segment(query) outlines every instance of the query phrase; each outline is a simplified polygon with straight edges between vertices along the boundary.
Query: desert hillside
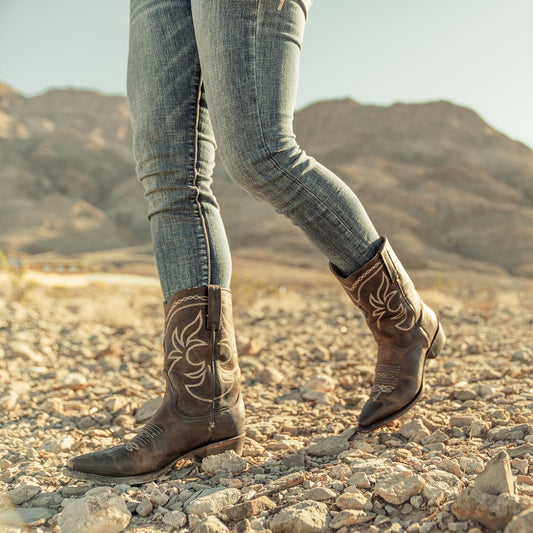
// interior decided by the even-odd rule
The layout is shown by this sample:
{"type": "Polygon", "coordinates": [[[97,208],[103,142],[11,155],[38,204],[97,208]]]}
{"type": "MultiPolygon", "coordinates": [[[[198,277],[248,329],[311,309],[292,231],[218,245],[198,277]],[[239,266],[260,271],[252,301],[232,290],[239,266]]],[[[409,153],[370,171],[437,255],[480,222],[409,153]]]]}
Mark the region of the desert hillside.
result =
{"type": "MultiPolygon", "coordinates": [[[[533,276],[533,150],[497,132],[472,111],[446,102],[398,104],[388,107],[360,105],[350,99],[317,103],[295,114],[295,131],[304,149],[338,173],[359,195],[381,232],[388,235],[408,267],[447,270],[458,268],[497,274],[505,272],[533,276]]],[[[0,222],[1,226],[0,247],[9,252],[34,254],[50,251],[65,255],[145,245],[150,239],[142,188],[135,178],[131,133],[126,98],[76,90],[55,90],[29,99],[0,83],[0,222]]],[[[233,249],[238,256],[260,260],[265,256],[308,266],[323,265],[323,259],[288,221],[275,214],[267,204],[258,204],[229,180],[221,165],[215,170],[215,185],[233,249]]]]}

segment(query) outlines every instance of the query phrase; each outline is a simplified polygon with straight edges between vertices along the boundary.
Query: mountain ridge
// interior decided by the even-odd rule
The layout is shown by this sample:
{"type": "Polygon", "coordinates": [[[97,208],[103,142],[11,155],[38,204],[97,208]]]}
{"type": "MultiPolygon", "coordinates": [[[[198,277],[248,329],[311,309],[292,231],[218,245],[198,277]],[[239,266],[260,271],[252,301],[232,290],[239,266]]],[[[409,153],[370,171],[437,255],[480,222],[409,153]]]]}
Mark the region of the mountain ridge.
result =
{"type": "MultiPolygon", "coordinates": [[[[315,103],[296,113],[294,125],[299,143],[309,153],[338,174],[360,197],[380,232],[388,234],[405,263],[412,268],[462,268],[533,276],[533,150],[495,130],[473,111],[446,101],[413,104],[397,103],[387,107],[360,104],[348,98],[315,103]]],[[[142,188],[135,177],[131,131],[126,98],[77,89],[56,89],[34,97],[26,97],[0,82],[0,194],[4,201],[0,207],[0,247],[9,252],[36,253],[53,250],[62,255],[141,245],[150,239],[142,188]]],[[[302,236],[299,230],[265,204],[256,202],[231,182],[220,163],[214,173],[214,189],[221,207],[232,248],[241,255],[281,254],[290,253],[301,258],[301,263],[317,267],[324,259],[302,236]]]]}

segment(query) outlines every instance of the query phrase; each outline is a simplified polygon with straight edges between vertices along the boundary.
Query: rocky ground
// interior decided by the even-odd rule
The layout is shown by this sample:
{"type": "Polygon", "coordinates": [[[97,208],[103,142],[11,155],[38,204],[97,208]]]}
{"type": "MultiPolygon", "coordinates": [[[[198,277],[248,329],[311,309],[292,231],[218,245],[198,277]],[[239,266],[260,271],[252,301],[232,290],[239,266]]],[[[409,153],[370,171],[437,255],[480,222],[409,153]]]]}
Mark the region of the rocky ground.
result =
{"type": "Polygon", "coordinates": [[[533,463],[533,342],[533,283],[517,279],[456,281],[428,275],[420,277],[423,296],[439,313],[447,331],[448,345],[439,358],[428,365],[425,397],[406,417],[372,434],[353,434],[358,412],[367,398],[373,375],[373,342],[362,318],[336,286],[295,288],[263,284],[235,283],[235,316],[248,420],[247,436],[242,459],[231,455],[205,459],[202,465],[186,462],[159,481],[139,486],[103,487],[66,478],[62,470],[69,456],[116,444],[131,437],[153,411],[162,392],[161,361],[162,308],[157,283],[92,282],[86,287],[23,287],[20,280],[2,279],[0,304],[0,531],[72,532],[165,531],[215,532],[234,531],[311,532],[480,532],[505,529],[509,533],[533,531],[533,463]]]}

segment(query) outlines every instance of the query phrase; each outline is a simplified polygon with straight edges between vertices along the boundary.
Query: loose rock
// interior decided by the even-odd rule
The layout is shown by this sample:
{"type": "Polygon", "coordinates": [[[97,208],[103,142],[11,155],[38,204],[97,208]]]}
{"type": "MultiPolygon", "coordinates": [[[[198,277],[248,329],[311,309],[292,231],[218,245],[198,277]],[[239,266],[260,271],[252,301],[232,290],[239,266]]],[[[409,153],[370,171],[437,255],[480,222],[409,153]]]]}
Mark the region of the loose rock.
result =
{"type": "Polygon", "coordinates": [[[365,523],[371,520],[377,516],[373,513],[369,513],[361,510],[344,510],[335,515],[329,526],[334,529],[339,529],[344,527],[348,527],[365,523]]]}
{"type": "Polygon", "coordinates": [[[184,526],[187,522],[187,517],[185,513],[178,511],[170,511],[163,516],[163,523],[164,523],[178,529],[184,526]]]}
{"type": "Polygon", "coordinates": [[[504,533],[531,533],[532,529],[533,519],[533,508],[526,509],[526,510],[514,517],[512,521],[505,527],[504,533]]]}
{"type": "Polygon", "coordinates": [[[62,533],[86,533],[90,531],[92,533],[118,533],[124,530],[130,522],[131,514],[128,510],[125,502],[108,488],[103,487],[94,489],[81,499],[72,501],[66,506],[60,514],[57,521],[62,533]]]}
{"type": "Polygon", "coordinates": [[[260,497],[247,501],[229,508],[225,511],[227,517],[233,521],[238,521],[258,515],[264,511],[272,509],[276,507],[276,504],[269,498],[265,496],[260,497]]]}
{"type": "Polygon", "coordinates": [[[375,493],[389,503],[397,506],[406,502],[413,496],[420,494],[424,484],[424,480],[420,476],[407,472],[397,472],[399,473],[385,474],[380,476],[376,482],[374,489],[375,493]]]}
{"type": "Polygon", "coordinates": [[[211,475],[226,474],[236,475],[244,471],[247,466],[247,461],[238,455],[232,450],[220,454],[203,458],[202,463],[202,467],[205,472],[211,475]]]}
{"type": "Polygon", "coordinates": [[[329,519],[327,506],[323,502],[307,501],[306,500],[282,510],[274,516],[270,522],[270,528],[273,533],[321,533],[326,529],[329,519]]]}
{"type": "Polygon", "coordinates": [[[223,489],[210,489],[201,493],[199,497],[195,499],[186,506],[186,513],[200,515],[203,513],[209,514],[213,513],[217,513],[236,503],[240,497],[240,492],[238,489],[228,488],[223,489]]]}

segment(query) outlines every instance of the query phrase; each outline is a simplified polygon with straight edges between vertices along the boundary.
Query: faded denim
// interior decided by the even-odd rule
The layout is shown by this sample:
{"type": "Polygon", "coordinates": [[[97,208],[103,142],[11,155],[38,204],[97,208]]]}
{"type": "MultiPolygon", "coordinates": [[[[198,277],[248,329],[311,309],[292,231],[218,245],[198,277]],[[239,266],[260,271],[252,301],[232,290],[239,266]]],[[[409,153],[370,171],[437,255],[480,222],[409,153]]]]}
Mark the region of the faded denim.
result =
{"type": "Polygon", "coordinates": [[[143,185],[149,206],[149,216],[159,275],[166,300],[180,290],[212,284],[230,287],[231,256],[217,201],[211,189],[216,144],[230,177],[258,200],[265,200],[299,227],[314,245],[347,276],[373,257],[379,245],[379,236],[355,194],[335,175],[303,151],[296,142],[292,127],[302,40],[311,0],[131,0],[128,72],[128,97],[134,134],[134,151],[137,175],[143,185]]]}

